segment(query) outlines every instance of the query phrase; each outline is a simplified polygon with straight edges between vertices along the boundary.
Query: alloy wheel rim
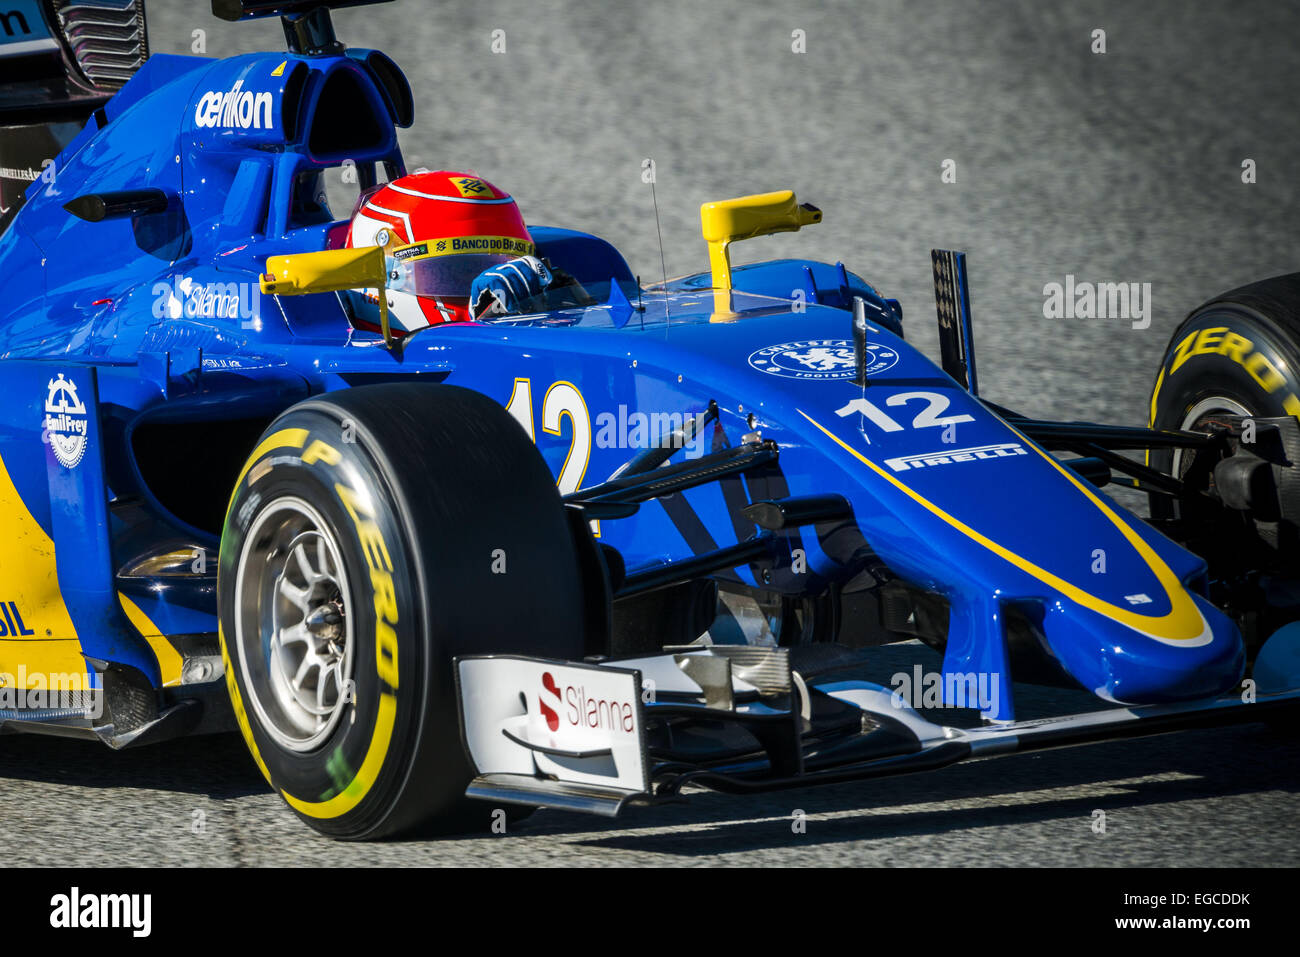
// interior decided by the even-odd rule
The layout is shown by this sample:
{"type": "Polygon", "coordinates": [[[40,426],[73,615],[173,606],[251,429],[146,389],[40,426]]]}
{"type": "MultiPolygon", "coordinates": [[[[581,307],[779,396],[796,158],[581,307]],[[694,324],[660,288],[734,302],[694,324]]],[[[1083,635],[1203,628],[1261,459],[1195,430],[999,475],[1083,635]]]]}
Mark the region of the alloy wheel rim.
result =
{"type": "Polygon", "coordinates": [[[346,570],[332,533],[317,511],[300,498],[284,497],[270,504],[258,514],[247,534],[238,564],[236,586],[236,640],[244,684],[261,725],[280,746],[297,753],[315,750],[331,736],[354,697],[354,639],[346,570]]]}

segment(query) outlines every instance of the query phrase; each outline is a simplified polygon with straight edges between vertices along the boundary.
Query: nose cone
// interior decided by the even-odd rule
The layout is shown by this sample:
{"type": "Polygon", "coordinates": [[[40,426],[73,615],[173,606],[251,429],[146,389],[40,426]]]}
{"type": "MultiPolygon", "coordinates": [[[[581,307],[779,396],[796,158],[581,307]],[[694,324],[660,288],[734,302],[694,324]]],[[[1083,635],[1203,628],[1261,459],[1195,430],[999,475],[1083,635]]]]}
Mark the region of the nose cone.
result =
{"type": "Polygon", "coordinates": [[[1053,608],[1043,622],[1049,646],[1068,672],[1085,687],[1105,699],[1124,704],[1161,704],[1220,695],[1238,685],[1244,672],[1245,653],[1242,637],[1235,623],[1198,594],[1186,594],[1205,628],[1198,634],[1177,638],[1159,637],[1138,625],[1119,621],[1079,606],[1053,608]]]}

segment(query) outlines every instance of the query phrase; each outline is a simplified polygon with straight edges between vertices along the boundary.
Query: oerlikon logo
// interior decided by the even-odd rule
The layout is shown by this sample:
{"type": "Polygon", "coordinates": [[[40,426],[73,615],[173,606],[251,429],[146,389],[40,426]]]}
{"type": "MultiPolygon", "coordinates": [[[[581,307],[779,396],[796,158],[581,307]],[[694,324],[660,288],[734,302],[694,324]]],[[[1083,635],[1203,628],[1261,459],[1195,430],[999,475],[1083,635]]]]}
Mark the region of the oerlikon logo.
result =
{"type": "Polygon", "coordinates": [[[228,91],[206,91],[197,102],[194,117],[195,125],[201,128],[214,127],[245,129],[269,129],[273,128],[272,111],[272,96],[271,92],[242,90],[242,79],[228,91]]]}

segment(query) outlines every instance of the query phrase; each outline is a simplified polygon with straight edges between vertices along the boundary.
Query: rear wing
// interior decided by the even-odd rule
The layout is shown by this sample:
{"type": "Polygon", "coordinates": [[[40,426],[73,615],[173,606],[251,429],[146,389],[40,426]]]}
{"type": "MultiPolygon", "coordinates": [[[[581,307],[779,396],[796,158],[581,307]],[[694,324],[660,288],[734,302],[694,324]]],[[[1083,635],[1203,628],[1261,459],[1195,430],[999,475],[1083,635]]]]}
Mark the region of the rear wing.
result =
{"type": "Polygon", "coordinates": [[[148,56],[144,0],[6,0],[0,7],[0,233],[5,230],[21,205],[27,189],[80,130],[90,116],[127,82],[148,56]]]}

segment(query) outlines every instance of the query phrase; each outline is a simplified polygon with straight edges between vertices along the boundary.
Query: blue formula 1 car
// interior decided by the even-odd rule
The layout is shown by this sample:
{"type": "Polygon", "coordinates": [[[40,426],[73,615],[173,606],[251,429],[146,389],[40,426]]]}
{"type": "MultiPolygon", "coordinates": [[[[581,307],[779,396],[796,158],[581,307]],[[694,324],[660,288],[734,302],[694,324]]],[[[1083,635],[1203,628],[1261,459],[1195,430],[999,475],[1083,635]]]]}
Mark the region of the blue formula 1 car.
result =
{"type": "Polygon", "coordinates": [[[675,797],[689,784],[744,793],[939,767],[965,758],[1233,721],[1289,720],[1300,695],[1300,279],[1286,276],[1227,294],[1195,311],[1174,337],[1158,374],[1147,428],[1030,420],[979,397],[963,256],[933,252],[943,360],[938,365],[904,341],[901,307],[841,265],[788,259],[732,268],[731,243],[817,224],[823,214],[783,191],[706,204],[700,211],[709,271],[644,287],[612,245],[585,232],[530,226],[527,238],[392,236],[404,214],[375,200],[386,183],[418,203],[508,203],[483,180],[449,177],[460,195],[409,190],[394,129],[412,124],[413,97],[400,69],[381,52],[342,48],[321,0],[212,0],[226,19],[281,15],[289,51],[214,59],[147,55],[139,0],[26,1],[0,45],[4,228],[0,264],[0,727],[138,746],[188,732],[238,728],[269,783],[311,827],[344,839],[469,826],[494,803],[614,812],[675,797]],[[488,320],[412,321],[399,299],[460,255],[505,250],[545,261],[550,282],[488,320]],[[905,642],[933,664],[910,693],[870,673],[884,645],[905,642]],[[1096,700],[1077,714],[1034,715],[1030,685],[1072,689],[1096,700]],[[344,171],[367,235],[330,209],[329,177],[344,171]],[[1141,520],[1102,491],[1108,486],[1150,493],[1152,516],[1141,520]]]}

